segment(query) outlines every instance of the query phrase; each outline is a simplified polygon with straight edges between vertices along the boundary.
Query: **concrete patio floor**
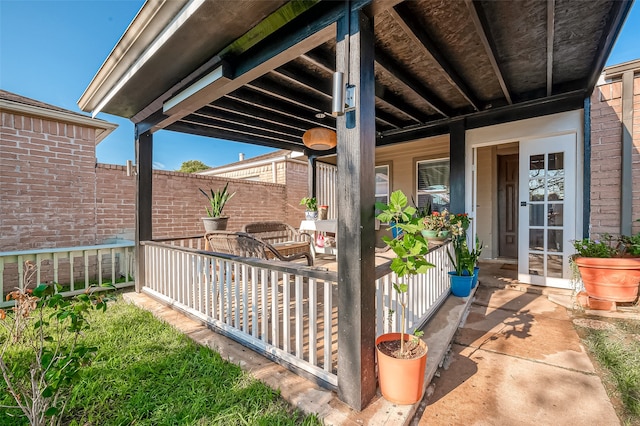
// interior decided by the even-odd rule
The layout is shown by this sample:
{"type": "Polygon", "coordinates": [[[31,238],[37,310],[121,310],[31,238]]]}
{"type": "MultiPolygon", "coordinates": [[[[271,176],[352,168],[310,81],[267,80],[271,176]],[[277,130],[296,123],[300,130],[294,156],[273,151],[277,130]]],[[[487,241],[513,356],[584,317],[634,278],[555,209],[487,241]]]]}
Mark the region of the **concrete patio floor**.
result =
{"type": "Polygon", "coordinates": [[[426,380],[431,383],[422,401],[414,405],[394,405],[378,395],[361,413],[353,410],[340,401],[335,393],[325,390],[229,339],[213,332],[203,325],[142,294],[127,293],[125,299],[145,308],[202,344],[213,348],[230,361],[238,364],[271,387],[279,390],[284,398],[303,411],[318,414],[326,425],[447,425],[470,424],[479,425],[532,424],[576,425],[580,424],[619,425],[619,420],[601,382],[574,329],[566,308],[552,302],[546,296],[570,300],[570,292],[520,284],[515,279],[515,269],[503,263],[488,263],[481,266],[480,285],[469,298],[450,297],[426,326],[424,338],[429,346],[426,380]]]}

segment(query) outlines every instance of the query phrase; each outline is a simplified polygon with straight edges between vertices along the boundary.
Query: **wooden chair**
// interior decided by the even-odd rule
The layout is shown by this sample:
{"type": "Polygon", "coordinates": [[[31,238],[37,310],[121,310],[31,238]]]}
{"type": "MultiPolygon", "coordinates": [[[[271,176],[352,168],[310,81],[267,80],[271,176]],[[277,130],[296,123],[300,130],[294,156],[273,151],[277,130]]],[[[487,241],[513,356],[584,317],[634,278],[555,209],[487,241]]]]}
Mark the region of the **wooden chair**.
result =
{"type": "MultiPolygon", "coordinates": [[[[286,223],[275,221],[266,221],[264,222],[256,222],[247,224],[242,227],[242,231],[269,244],[282,254],[286,256],[299,255],[299,254],[306,255],[308,259],[313,259],[312,248],[313,237],[309,234],[304,232],[299,232],[294,228],[286,223]]],[[[313,260],[308,264],[313,266],[313,260]]]]}
{"type": "MultiPolygon", "coordinates": [[[[229,254],[244,257],[250,257],[269,260],[276,259],[283,261],[291,261],[299,259],[306,258],[308,267],[313,265],[313,258],[309,252],[299,252],[288,253],[284,250],[275,247],[269,243],[244,232],[217,231],[205,234],[205,239],[208,241],[210,250],[216,252],[229,254]]],[[[284,245],[281,248],[286,249],[284,245]]]]}

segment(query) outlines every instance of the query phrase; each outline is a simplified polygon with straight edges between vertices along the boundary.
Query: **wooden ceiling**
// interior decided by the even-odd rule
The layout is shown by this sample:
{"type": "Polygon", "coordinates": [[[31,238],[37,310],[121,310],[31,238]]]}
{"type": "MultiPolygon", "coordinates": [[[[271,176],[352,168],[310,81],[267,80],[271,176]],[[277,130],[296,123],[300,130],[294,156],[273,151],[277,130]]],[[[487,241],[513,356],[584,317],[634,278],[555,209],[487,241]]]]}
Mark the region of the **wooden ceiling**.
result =
{"type": "MultiPolygon", "coordinates": [[[[507,1],[465,0],[421,0],[404,2],[378,1],[366,6],[365,12],[374,18],[375,48],[375,101],[377,145],[392,143],[448,132],[448,123],[464,118],[468,128],[580,108],[593,89],[631,5],[630,1],[596,0],[529,0],[507,1]]],[[[335,27],[328,27],[344,9],[343,2],[307,2],[307,8],[244,51],[220,50],[221,45],[229,46],[229,37],[219,41],[227,26],[235,29],[234,38],[247,32],[238,30],[237,12],[221,22],[209,36],[212,40],[200,40],[194,49],[215,44],[218,53],[198,64],[188,52],[192,47],[183,46],[185,62],[190,57],[191,64],[180,67],[181,56],[169,58],[178,74],[170,80],[154,79],[153,69],[149,68],[138,78],[146,82],[144,91],[120,91],[102,110],[131,118],[143,128],[164,129],[288,149],[302,149],[301,135],[309,128],[317,126],[335,128],[335,119],[325,112],[331,110],[332,75],[335,68],[335,27]],[[243,82],[232,89],[219,91],[200,105],[173,118],[162,112],[159,102],[173,95],[224,63],[230,81],[243,82]],[[316,40],[309,49],[287,49],[275,67],[259,67],[278,53],[278,46],[301,39],[316,33],[316,40]],[[128,110],[123,107],[126,96],[140,98],[127,101],[128,110]]],[[[283,2],[254,2],[263,8],[243,8],[246,30],[283,7],[283,2]]],[[[216,17],[210,3],[193,25],[211,26],[216,17]]],[[[247,2],[226,2],[240,6],[247,2]]]]}

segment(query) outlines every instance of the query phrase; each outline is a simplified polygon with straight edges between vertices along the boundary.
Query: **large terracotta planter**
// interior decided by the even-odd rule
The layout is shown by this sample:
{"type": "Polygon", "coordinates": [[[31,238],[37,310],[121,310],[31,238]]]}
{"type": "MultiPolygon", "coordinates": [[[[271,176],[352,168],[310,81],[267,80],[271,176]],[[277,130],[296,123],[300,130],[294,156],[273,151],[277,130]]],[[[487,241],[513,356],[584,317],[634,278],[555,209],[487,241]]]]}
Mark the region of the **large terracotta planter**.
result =
{"type": "Polygon", "coordinates": [[[597,299],[618,302],[633,302],[637,297],[640,284],[640,258],[599,258],[577,257],[574,261],[578,267],[586,291],[590,297],[597,299]]]}
{"type": "MultiPolygon", "coordinates": [[[[412,359],[400,359],[389,356],[381,352],[378,348],[378,343],[390,341],[400,340],[401,333],[388,333],[380,336],[376,339],[376,348],[378,367],[378,377],[380,389],[384,398],[393,403],[404,405],[413,404],[421,400],[424,392],[424,379],[427,356],[427,349],[426,344],[421,339],[421,345],[424,345],[425,351],[424,355],[420,357],[412,359]]],[[[405,342],[413,336],[405,333],[405,342]]]]}

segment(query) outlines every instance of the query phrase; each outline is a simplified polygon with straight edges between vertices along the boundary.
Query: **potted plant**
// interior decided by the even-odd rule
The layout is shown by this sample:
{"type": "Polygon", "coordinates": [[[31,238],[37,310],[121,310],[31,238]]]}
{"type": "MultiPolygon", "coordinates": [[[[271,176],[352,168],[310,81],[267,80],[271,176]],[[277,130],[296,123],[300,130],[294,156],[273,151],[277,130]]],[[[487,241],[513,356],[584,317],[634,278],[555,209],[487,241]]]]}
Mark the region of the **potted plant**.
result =
{"type": "Polygon", "coordinates": [[[422,218],[424,228],[421,232],[425,238],[437,240],[443,240],[449,236],[450,230],[450,222],[454,215],[450,214],[445,208],[442,212],[434,211],[422,218]]]}
{"type": "Polygon", "coordinates": [[[469,297],[473,284],[475,261],[468,247],[465,234],[459,236],[455,236],[452,241],[454,250],[454,255],[447,249],[448,256],[454,266],[454,270],[449,272],[451,287],[451,291],[454,296],[461,297],[469,297]]]}
{"type": "Polygon", "coordinates": [[[632,302],[636,300],[640,283],[640,232],[632,236],[622,236],[615,238],[607,234],[602,235],[601,239],[592,240],[588,238],[572,242],[577,253],[572,258],[572,262],[576,265],[581,279],[587,293],[591,298],[616,302],[632,302]]]}
{"type": "Polygon", "coordinates": [[[473,276],[472,289],[477,285],[479,271],[478,260],[481,254],[483,248],[483,244],[478,238],[476,234],[475,243],[475,248],[470,253],[471,260],[474,266],[473,272],[473,276]]]}
{"type": "MultiPolygon", "coordinates": [[[[389,333],[379,336],[376,340],[376,350],[378,362],[378,378],[382,395],[389,401],[399,404],[413,404],[421,399],[424,391],[424,377],[428,347],[419,337],[420,333],[416,333],[412,336],[405,333],[405,311],[408,304],[408,285],[404,283],[394,283],[393,286],[398,295],[401,307],[401,333],[389,333]]],[[[407,205],[407,198],[402,191],[396,191],[391,194],[389,204],[376,203],[376,208],[379,212],[377,219],[385,223],[394,223],[402,232],[395,238],[383,237],[383,241],[392,249],[396,256],[392,261],[390,268],[400,278],[424,273],[435,266],[426,261],[425,255],[429,252],[428,243],[420,232],[425,228],[422,219],[415,216],[416,208],[407,205]]]]}
{"type": "Polygon", "coordinates": [[[306,207],[305,216],[305,220],[318,220],[318,212],[317,199],[314,197],[305,197],[300,200],[300,205],[304,205],[306,207]]]}
{"type": "Polygon", "coordinates": [[[215,191],[211,189],[209,194],[199,187],[199,189],[208,200],[210,205],[206,209],[208,216],[202,218],[205,230],[205,232],[211,232],[221,230],[226,230],[228,220],[229,216],[222,216],[223,209],[228,201],[236,194],[235,192],[231,193],[228,192],[228,182],[222,190],[215,191]]]}

